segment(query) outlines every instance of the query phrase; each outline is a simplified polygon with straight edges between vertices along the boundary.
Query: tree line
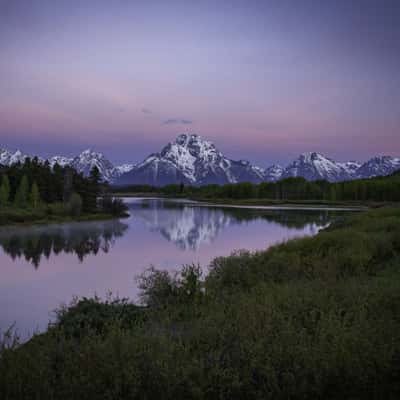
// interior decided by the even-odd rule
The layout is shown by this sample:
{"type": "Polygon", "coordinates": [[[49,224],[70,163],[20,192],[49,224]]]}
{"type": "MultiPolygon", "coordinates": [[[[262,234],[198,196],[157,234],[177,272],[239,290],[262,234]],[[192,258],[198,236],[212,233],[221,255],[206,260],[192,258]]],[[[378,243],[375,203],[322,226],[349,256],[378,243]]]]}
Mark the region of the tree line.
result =
{"type": "Polygon", "coordinates": [[[63,167],[57,164],[52,167],[48,161],[42,162],[36,157],[27,159],[22,163],[17,163],[11,166],[0,166],[0,207],[15,209],[37,209],[52,205],[52,209],[57,206],[72,215],[88,214],[102,212],[117,214],[125,210],[121,201],[110,196],[108,184],[102,182],[99,169],[95,166],[87,177],[68,166],[63,167]]]}
{"type": "Polygon", "coordinates": [[[162,187],[154,187],[146,185],[135,185],[116,188],[114,190],[120,193],[136,192],[149,193],[157,193],[169,196],[178,196],[182,195],[201,198],[240,199],[264,199],[282,201],[288,200],[321,201],[374,201],[378,202],[385,201],[400,201],[400,171],[389,176],[330,183],[326,180],[308,181],[301,177],[288,178],[275,182],[265,182],[258,184],[254,184],[246,182],[232,184],[199,186],[169,185],[162,187]]]}

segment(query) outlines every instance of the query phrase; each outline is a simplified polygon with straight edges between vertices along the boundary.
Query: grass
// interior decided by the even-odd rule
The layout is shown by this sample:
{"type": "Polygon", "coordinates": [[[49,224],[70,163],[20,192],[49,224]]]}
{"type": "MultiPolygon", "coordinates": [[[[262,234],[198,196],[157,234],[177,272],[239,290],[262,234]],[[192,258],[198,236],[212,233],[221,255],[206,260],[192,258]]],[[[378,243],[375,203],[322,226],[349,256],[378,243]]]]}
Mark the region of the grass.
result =
{"type": "Polygon", "coordinates": [[[139,278],[141,305],[124,300],[81,299],[60,310],[56,321],[45,334],[36,336],[22,346],[10,336],[4,338],[0,358],[0,398],[5,399],[114,399],[119,398],[166,399],[397,399],[400,395],[400,208],[382,208],[350,216],[313,237],[292,240],[263,251],[252,253],[244,251],[214,260],[207,275],[204,279],[198,266],[187,266],[174,275],[152,268],[139,278]]]}

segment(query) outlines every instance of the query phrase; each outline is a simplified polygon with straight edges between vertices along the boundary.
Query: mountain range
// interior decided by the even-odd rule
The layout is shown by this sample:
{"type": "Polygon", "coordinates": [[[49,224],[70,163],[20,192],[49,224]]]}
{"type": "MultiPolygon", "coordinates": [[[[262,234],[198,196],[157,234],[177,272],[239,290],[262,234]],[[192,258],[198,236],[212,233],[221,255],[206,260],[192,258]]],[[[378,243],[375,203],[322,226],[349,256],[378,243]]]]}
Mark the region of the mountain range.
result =
{"type": "MultiPolygon", "coordinates": [[[[303,153],[286,167],[278,165],[272,165],[266,168],[257,167],[245,160],[233,160],[227,157],[216,148],[214,144],[198,135],[190,134],[181,134],[173,141],[169,143],[158,153],[151,154],[140,163],[115,166],[101,153],[95,152],[89,149],[84,151],[75,157],[54,156],[48,159],[51,167],[57,163],[62,166],[69,165],[86,175],[96,166],[104,180],[117,185],[140,184],[146,184],[158,186],[183,183],[189,185],[222,184],[248,181],[254,183],[271,182],[290,177],[303,177],[308,180],[325,179],[332,182],[362,178],[389,175],[400,168],[400,158],[388,156],[377,156],[363,163],[355,161],[343,162],[338,162],[316,152],[303,153]]],[[[0,148],[0,165],[8,166],[25,160],[29,156],[18,150],[14,152],[0,148]]]]}

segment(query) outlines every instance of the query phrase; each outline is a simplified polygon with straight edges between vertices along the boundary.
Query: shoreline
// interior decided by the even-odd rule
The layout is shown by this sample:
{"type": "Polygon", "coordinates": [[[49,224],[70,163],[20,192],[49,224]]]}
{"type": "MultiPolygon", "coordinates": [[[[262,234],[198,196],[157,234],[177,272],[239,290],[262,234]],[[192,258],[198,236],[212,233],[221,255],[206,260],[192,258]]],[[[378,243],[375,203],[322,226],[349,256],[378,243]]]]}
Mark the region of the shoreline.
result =
{"type": "Polygon", "coordinates": [[[6,227],[19,227],[41,225],[59,224],[77,222],[108,221],[106,220],[128,218],[130,214],[126,213],[126,214],[119,215],[117,216],[109,214],[86,214],[78,217],[64,216],[58,216],[42,218],[24,221],[11,221],[4,223],[0,223],[0,229],[6,227]]]}
{"type": "Polygon", "coordinates": [[[240,200],[232,199],[211,199],[191,197],[167,196],[159,194],[143,193],[129,193],[125,194],[117,193],[113,193],[113,197],[126,198],[152,199],[175,200],[185,201],[189,204],[197,206],[237,208],[260,209],[267,209],[310,210],[316,209],[346,211],[344,210],[365,211],[371,208],[378,208],[384,206],[389,206],[392,204],[376,203],[349,202],[309,201],[281,201],[266,199],[267,200],[257,199],[240,200]]]}

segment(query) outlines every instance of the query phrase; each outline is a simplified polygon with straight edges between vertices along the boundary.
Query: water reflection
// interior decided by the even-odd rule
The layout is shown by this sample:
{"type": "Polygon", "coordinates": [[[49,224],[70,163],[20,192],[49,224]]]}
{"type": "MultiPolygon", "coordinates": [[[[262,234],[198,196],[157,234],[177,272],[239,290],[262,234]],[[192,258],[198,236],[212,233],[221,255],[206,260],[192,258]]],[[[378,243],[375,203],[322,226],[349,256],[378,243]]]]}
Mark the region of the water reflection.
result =
{"type": "Polygon", "coordinates": [[[61,253],[72,253],[77,255],[79,261],[83,261],[86,256],[90,254],[95,255],[100,251],[107,253],[111,247],[115,242],[116,238],[121,237],[129,226],[117,220],[111,220],[109,221],[101,221],[59,224],[25,227],[9,227],[0,229],[0,245],[5,253],[9,255],[13,260],[23,257],[27,261],[31,263],[37,268],[40,264],[42,257],[49,259],[52,254],[57,255],[61,253]]]}
{"type": "Polygon", "coordinates": [[[160,233],[164,238],[173,243],[182,250],[197,250],[204,244],[212,243],[222,231],[233,225],[245,224],[251,221],[263,220],[267,222],[278,224],[285,227],[301,230],[308,226],[313,234],[323,227],[327,226],[332,219],[339,217],[339,212],[319,210],[306,211],[302,210],[267,210],[236,208],[206,207],[193,204],[186,204],[181,202],[156,199],[144,199],[146,200],[135,201],[129,204],[132,217],[144,221],[148,229],[160,233]]]}
{"type": "Polygon", "coordinates": [[[340,213],[323,211],[234,209],[230,208],[209,207],[158,200],[127,199],[131,215],[128,219],[96,222],[60,224],[26,227],[0,227],[0,332],[15,322],[22,337],[29,337],[31,331],[45,329],[53,310],[61,304],[70,302],[73,296],[89,297],[95,294],[104,297],[110,291],[123,297],[136,298],[138,291],[134,278],[151,265],[174,272],[184,264],[199,263],[206,272],[208,264],[216,257],[229,255],[232,251],[245,248],[251,251],[265,249],[272,245],[295,237],[313,235],[323,226],[340,217],[340,213]]]}
{"type": "Polygon", "coordinates": [[[339,217],[338,212],[319,210],[308,211],[294,210],[269,210],[208,207],[176,201],[157,199],[134,199],[129,201],[131,217],[123,222],[116,220],[45,225],[41,226],[0,228],[0,245],[4,252],[14,260],[22,258],[31,263],[37,268],[43,258],[49,259],[52,255],[56,256],[62,253],[76,255],[81,262],[87,255],[96,255],[100,252],[107,253],[114,244],[117,239],[122,237],[130,225],[145,225],[146,230],[160,234],[163,238],[172,243],[181,251],[198,251],[201,246],[213,243],[222,232],[230,227],[259,222],[264,222],[299,231],[299,235],[305,228],[309,234],[316,234],[320,229],[339,217]]]}

